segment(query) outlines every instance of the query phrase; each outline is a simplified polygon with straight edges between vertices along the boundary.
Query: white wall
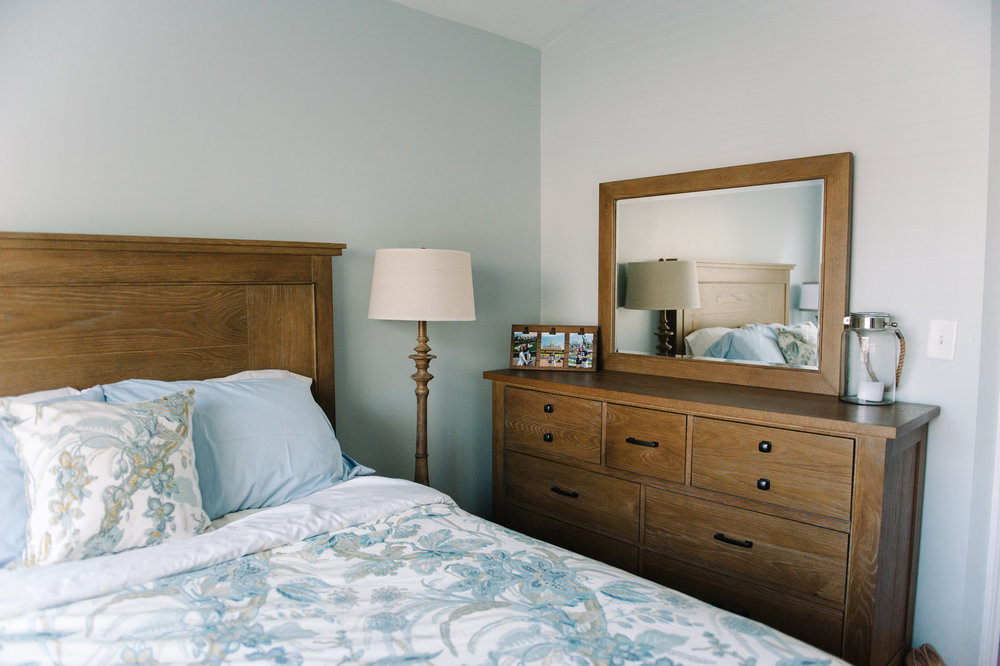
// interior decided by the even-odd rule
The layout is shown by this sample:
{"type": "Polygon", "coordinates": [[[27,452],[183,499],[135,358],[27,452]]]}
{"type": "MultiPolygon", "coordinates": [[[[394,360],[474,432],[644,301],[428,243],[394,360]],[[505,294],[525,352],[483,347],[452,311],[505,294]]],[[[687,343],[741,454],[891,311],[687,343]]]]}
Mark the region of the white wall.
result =
{"type": "MultiPolygon", "coordinates": [[[[999,664],[997,653],[1000,649],[1000,543],[1000,435],[998,431],[998,407],[1000,403],[1000,345],[987,343],[982,345],[980,389],[976,444],[977,448],[977,464],[973,484],[972,524],[980,527],[974,534],[969,552],[969,571],[985,569],[986,575],[981,590],[974,589],[982,598],[984,631],[981,640],[981,663],[999,664]]],[[[982,336],[988,342],[1000,327],[1000,181],[995,174],[1000,173],[1000,0],[993,0],[991,20],[991,92],[990,173],[988,207],[988,225],[985,248],[986,262],[982,336]]]]}
{"type": "Polygon", "coordinates": [[[0,1],[0,230],[276,239],[348,243],[346,254],[334,261],[338,433],[346,451],[386,475],[412,478],[415,419],[412,349],[416,343],[415,322],[370,321],[365,317],[375,248],[424,246],[466,250],[472,253],[478,321],[429,324],[430,344],[438,358],[430,367],[429,432],[430,480],[472,511],[488,514],[490,474],[490,391],[481,371],[506,365],[510,323],[536,321],[539,309],[539,51],[382,0],[349,1],[191,0],[138,3],[123,0],[65,3],[0,1]]]}
{"type": "Polygon", "coordinates": [[[983,305],[989,126],[990,0],[849,0],[833,3],[778,0],[607,0],[542,54],[542,318],[546,321],[592,321],[596,320],[598,182],[845,151],[855,154],[851,310],[888,310],[899,320],[909,348],[898,399],[941,405],[942,414],[931,426],[917,597],[915,642],[932,642],[950,664],[976,664],[983,622],[984,544],[975,535],[987,525],[969,520],[972,508],[989,495],[989,480],[972,483],[980,463],[993,464],[989,445],[977,446],[977,409],[983,305]],[[929,319],[957,320],[959,335],[955,361],[926,360],[924,353],[929,319]]]}

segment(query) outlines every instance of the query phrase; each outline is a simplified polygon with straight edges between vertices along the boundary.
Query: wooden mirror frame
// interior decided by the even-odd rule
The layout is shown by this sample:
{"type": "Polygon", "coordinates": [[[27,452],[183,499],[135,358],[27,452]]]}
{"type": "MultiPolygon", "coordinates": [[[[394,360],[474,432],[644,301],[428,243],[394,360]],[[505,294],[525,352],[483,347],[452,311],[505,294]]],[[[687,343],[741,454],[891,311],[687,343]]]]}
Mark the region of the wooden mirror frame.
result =
{"type": "Polygon", "coordinates": [[[833,395],[839,393],[841,332],[847,311],[849,274],[853,157],[851,153],[833,154],[610,182],[600,184],[599,225],[599,312],[601,367],[610,370],[833,395]],[[813,179],[824,180],[820,283],[820,311],[819,365],[817,370],[728,363],[696,359],[650,356],[616,351],[615,316],[617,299],[617,250],[616,203],[624,199],[792,182],[813,179]]]}

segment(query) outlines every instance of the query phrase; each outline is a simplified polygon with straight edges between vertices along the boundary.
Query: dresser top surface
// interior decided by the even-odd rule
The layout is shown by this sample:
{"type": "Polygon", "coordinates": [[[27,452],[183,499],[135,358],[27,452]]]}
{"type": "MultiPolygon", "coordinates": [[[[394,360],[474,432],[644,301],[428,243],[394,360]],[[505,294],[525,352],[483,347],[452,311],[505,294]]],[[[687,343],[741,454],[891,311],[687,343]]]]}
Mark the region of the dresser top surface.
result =
{"type": "Polygon", "coordinates": [[[658,408],[722,417],[769,421],[793,426],[829,429],[856,435],[895,438],[927,423],[938,415],[941,409],[937,406],[900,402],[890,405],[858,405],[840,401],[837,397],[805,393],[611,371],[582,372],[532,371],[503,369],[484,372],[484,379],[527,388],[564,393],[586,398],[636,403],[658,408]]]}

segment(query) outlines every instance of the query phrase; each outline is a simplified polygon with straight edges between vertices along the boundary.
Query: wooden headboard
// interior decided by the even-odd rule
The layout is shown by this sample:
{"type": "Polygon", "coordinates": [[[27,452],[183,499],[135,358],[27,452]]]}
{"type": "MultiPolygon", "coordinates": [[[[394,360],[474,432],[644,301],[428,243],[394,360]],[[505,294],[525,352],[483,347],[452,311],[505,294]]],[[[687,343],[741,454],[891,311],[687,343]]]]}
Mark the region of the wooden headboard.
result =
{"type": "Polygon", "coordinates": [[[683,339],[693,331],[702,328],[717,326],[733,328],[752,323],[788,323],[790,302],[790,272],[795,266],[788,264],[716,262],[697,261],[700,301],[700,308],[678,311],[676,327],[681,343],[677,348],[683,349],[683,339]]]}
{"type": "Polygon", "coordinates": [[[173,380],[218,377],[250,369],[279,368],[312,377],[315,398],[333,422],[334,415],[332,256],[341,255],[344,244],[177,238],[43,234],[0,232],[0,395],[12,395],[64,386],[85,387],[134,377],[173,380]]]}

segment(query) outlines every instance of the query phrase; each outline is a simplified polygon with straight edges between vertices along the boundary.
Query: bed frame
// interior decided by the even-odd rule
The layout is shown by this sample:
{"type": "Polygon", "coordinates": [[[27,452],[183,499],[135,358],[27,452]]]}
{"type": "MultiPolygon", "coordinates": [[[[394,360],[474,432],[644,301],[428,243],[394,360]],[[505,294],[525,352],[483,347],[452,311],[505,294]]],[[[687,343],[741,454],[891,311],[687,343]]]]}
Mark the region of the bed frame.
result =
{"type": "Polygon", "coordinates": [[[0,232],[0,395],[12,395],[64,386],[80,388],[134,377],[173,380],[217,377],[251,369],[280,368],[313,378],[313,394],[330,419],[334,420],[334,374],[332,257],[342,254],[345,244],[209,239],[19,233],[0,232]]]}
{"type": "Polygon", "coordinates": [[[697,329],[718,326],[733,328],[752,323],[788,323],[790,304],[790,274],[794,264],[717,262],[697,261],[699,284],[700,308],[677,311],[676,326],[671,328],[678,332],[677,344],[672,343],[675,349],[683,349],[683,339],[697,329]]]}

